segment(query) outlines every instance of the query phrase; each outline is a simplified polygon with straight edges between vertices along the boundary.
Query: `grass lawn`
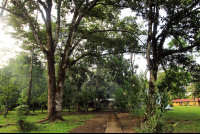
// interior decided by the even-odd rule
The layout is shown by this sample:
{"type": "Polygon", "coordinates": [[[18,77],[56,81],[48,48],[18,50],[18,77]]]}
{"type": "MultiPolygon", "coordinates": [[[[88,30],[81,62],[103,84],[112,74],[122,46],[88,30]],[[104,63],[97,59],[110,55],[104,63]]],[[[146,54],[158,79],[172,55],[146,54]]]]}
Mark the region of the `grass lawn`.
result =
{"type": "MultiPolygon", "coordinates": [[[[64,117],[65,121],[60,121],[53,123],[46,123],[48,122],[40,123],[35,123],[37,127],[37,129],[32,131],[28,131],[28,133],[68,133],[73,129],[85,123],[83,122],[90,119],[95,116],[93,115],[95,114],[89,114],[85,115],[63,115],[63,119],[64,117]]],[[[0,125],[3,125],[9,123],[15,123],[16,121],[16,119],[15,112],[11,111],[9,111],[9,113],[5,119],[1,113],[0,118],[0,125]]],[[[37,115],[33,115],[27,116],[26,120],[32,122],[41,120],[46,117],[47,110],[44,110],[44,112],[42,115],[41,110],[38,110],[33,113],[37,115]]],[[[10,126],[1,127],[0,129],[0,133],[21,133],[18,129],[16,125],[8,125],[10,126]]]]}
{"type": "MultiPolygon", "coordinates": [[[[167,111],[165,114],[165,118],[164,118],[169,124],[173,124],[178,122],[174,131],[176,133],[200,133],[200,106],[177,106],[173,107],[174,110],[167,111]]],[[[139,112],[140,117],[142,117],[143,116],[145,111],[144,109],[140,109],[139,112]]],[[[136,112],[138,112],[137,110],[136,112]]],[[[137,114],[138,116],[138,113],[137,114]]]]}
{"type": "Polygon", "coordinates": [[[178,122],[178,123],[176,127],[174,132],[179,133],[200,133],[200,107],[198,106],[177,106],[172,108],[175,109],[171,111],[167,111],[165,115],[165,119],[170,123],[174,123],[178,122]]]}

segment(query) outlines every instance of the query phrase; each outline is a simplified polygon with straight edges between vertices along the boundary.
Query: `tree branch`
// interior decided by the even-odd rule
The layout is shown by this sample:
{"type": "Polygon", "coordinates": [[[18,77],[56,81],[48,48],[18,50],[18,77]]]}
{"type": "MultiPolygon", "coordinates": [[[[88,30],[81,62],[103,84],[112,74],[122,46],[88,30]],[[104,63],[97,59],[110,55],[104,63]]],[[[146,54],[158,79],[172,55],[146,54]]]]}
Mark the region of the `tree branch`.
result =
{"type": "Polygon", "coordinates": [[[46,27],[46,21],[43,11],[39,8],[41,7],[35,3],[37,2],[33,1],[32,1],[35,5],[36,6],[37,5],[38,7],[38,9],[41,14],[43,20],[45,24],[46,27]]]}
{"type": "Polygon", "coordinates": [[[23,15],[10,10],[0,6],[1,9],[4,10],[5,10],[11,13],[20,17],[24,18],[24,16],[23,15]]]}
{"type": "Polygon", "coordinates": [[[162,55],[162,57],[163,57],[174,54],[175,53],[180,53],[185,52],[197,46],[200,46],[200,42],[197,42],[192,45],[178,50],[165,50],[162,55]]]}
{"type": "Polygon", "coordinates": [[[88,52],[90,53],[86,53],[77,58],[77,59],[72,61],[70,65],[71,66],[72,66],[77,62],[83,58],[87,56],[91,56],[96,57],[108,55],[114,54],[125,53],[145,53],[147,52],[143,52],[131,51],[126,51],[122,52],[118,52],[108,53],[102,54],[92,53],[88,52]]]}
{"type": "Polygon", "coordinates": [[[56,30],[55,39],[54,44],[54,48],[56,48],[58,42],[60,27],[60,14],[61,4],[61,0],[58,0],[57,7],[57,17],[56,30]]]}
{"type": "Polygon", "coordinates": [[[37,0],[43,7],[45,10],[46,11],[47,10],[47,6],[46,6],[45,2],[40,1],[42,0],[37,0]]]}
{"type": "Polygon", "coordinates": [[[5,0],[5,2],[3,6],[2,10],[0,14],[0,19],[3,15],[3,13],[5,9],[6,5],[8,1],[9,0],[5,0]]]}
{"type": "Polygon", "coordinates": [[[92,31],[85,34],[80,38],[82,38],[89,34],[100,32],[107,32],[112,31],[120,32],[124,32],[129,33],[136,37],[143,45],[147,45],[143,42],[142,42],[140,38],[132,32],[131,31],[123,30],[117,30],[113,29],[113,30],[111,28],[110,30],[106,30],[92,31]]]}
{"type": "Polygon", "coordinates": [[[45,55],[46,57],[47,51],[43,46],[41,42],[41,40],[36,31],[34,25],[33,25],[31,20],[29,16],[26,11],[27,10],[23,11],[23,9],[15,2],[12,3],[22,12],[23,18],[25,18],[29,23],[30,29],[31,29],[38,44],[39,45],[41,50],[45,55]]]}
{"type": "Polygon", "coordinates": [[[165,24],[166,26],[162,31],[157,37],[156,39],[159,40],[157,39],[161,38],[161,40],[159,44],[160,49],[164,44],[164,42],[166,38],[169,33],[170,28],[172,28],[172,26],[178,24],[181,19],[186,17],[192,14],[192,12],[187,12],[196,6],[197,4],[198,6],[199,0],[196,0],[191,6],[180,11],[176,13],[176,15],[171,16],[170,21],[166,24],[165,24]],[[174,20],[179,20],[177,21],[175,22],[177,23],[173,23],[174,20]],[[186,15],[182,13],[186,12],[188,13],[186,15]]]}
{"type": "Polygon", "coordinates": [[[100,32],[114,31],[121,32],[125,32],[133,34],[133,35],[144,44],[142,45],[146,45],[140,40],[141,39],[134,34],[134,33],[124,30],[101,30],[97,31],[93,31],[86,33],[79,38],[79,39],[74,45],[71,49],[69,53],[68,52],[68,56],[69,54],[70,56],[73,51],[78,45],[83,38],[90,34],[100,32]]]}

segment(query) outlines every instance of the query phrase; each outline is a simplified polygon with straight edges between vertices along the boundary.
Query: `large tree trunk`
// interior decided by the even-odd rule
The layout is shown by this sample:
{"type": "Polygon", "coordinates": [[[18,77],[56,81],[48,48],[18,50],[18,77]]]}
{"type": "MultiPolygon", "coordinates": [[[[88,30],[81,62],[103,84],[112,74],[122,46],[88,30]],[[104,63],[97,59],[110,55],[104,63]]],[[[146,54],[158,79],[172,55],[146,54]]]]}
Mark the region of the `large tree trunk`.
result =
{"type": "Polygon", "coordinates": [[[55,95],[55,114],[57,115],[55,115],[57,119],[59,119],[63,120],[61,113],[63,108],[62,105],[63,95],[64,85],[66,73],[66,69],[61,66],[60,69],[59,75],[58,78],[56,90],[55,95]]]}
{"type": "MultiPolygon", "coordinates": [[[[55,74],[55,68],[54,64],[55,66],[54,56],[54,52],[50,53],[52,54],[48,54],[47,58],[48,68],[47,66],[48,70],[48,107],[47,118],[51,120],[52,119],[53,121],[56,117],[55,104],[56,85],[55,74]]],[[[58,97],[58,94],[57,95],[58,97]]]]}
{"type": "Polygon", "coordinates": [[[57,82],[57,86],[56,88],[55,70],[55,54],[54,56],[55,50],[54,41],[52,37],[52,31],[51,20],[51,16],[52,0],[47,0],[48,7],[46,10],[46,29],[47,41],[48,47],[47,45],[48,50],[47,55],[47,62],[48,80],[48,107],[47,118],[50,120],[62,119],[61,110],[62,112],[62,106],[63,90],[65,74],[65,69],[60,69],[59,77],[57,82]]]}
{"type": "Polygon", "coordinates": [[[76,110],[77,112],[80,111],[80,106],[78,101],[76,105],[76,110]]]}
{"type": "MultiPolygon", "coordinates": [[[[152,7],[156,5],[153,5],[153,0],[149,0],[149,7],[148,24],[148,31],[147,48],[147,64],[150,71],[149,89],[148,95],[149,103],[151,105],[147,105],[146,112],[149,114],[147,115],[153,116],[155,113],[155,111],[153,111],[153,105],[155,105],[156,104],[152,103],[154,99],[153,97],[154,91],[155,93],[155,88],[153,82],[155,82],[157,79],[158,66],[157,47],[157,42],[155,38],[157,32],[157,28],[158,22],[155,22],[159,20],[154,20],[153,16],[154,14],[152,7]],[[153,56],[152,58],[150,57],[153,56]],[[153,26],[153,30],[152,28],[153,26]]],[[[145,120],[147,120],[147,116],[145,116],[145,120]]],[[[157,11],[156,11],[157,13],[159,12],[157,11]]]]}

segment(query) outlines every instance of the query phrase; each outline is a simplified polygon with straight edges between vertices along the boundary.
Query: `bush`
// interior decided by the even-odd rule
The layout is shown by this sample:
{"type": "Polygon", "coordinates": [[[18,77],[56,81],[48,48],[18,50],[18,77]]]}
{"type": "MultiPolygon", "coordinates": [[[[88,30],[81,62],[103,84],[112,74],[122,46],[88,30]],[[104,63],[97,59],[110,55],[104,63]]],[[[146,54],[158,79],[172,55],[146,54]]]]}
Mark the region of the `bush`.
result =
{"type": "Polygon", "coordinates": [[[171,102],[169,102],[170,107],[173,107],[173,103],[171,102]]]}
{"type": "Polygon", "coordinates": [[[176,125],[177,125],[177,123],[173,124],[168,124],[168,126],[164,120],[163,121],[164,113],[160,112],[156,112],[154,116],[150,116],[146,115],[148,116],[148,120],[145,123],[141,124],[141,129],[136,128],[137,133],[173,133],[174,130],[176,125]]]}
{"type": "Polygon", "coordinates": [[[127,106],[128,102],[126,100],[124,90],[122,88],[118,88],[115,92],[116,96],[115,95],[115,100],[116,102],[115,103],[118,111],[119,110],[122,112],[127,112],[128,108],[127,110],[127,106]]]}
{"type": "Polygon", "coordinates": [[[19,106],[15,108],[17,119],[17,125],[19,130],[24,132],[33,130],[37,129],[36,125],[35,124],[28,121],[26,121],[26,117],[25,115],[28,111],[28,105],[19,105],[19,106]]]}
{"type": "Polygon", "coordinates": [[[4,105],[0,105],[0,114],[2,114],[4,110],[4,105]]]}
{"type": "Polygon", "coordinates": [[[16,112],[17,117],[18,116],[22,116],[25,115],[28,111],[29,106],[27,105],[22,105],[24,104],[20,105],[15,108],[14,108],[16,112]]]}
{"type": "Polygon", "coordinates": [[[37,128],[37,126],[35,124],[25,120],[26,119],[19,118],[17,121],[18,128],[19,130],[24,132],[34,130],[38,129],[37,128]]]}

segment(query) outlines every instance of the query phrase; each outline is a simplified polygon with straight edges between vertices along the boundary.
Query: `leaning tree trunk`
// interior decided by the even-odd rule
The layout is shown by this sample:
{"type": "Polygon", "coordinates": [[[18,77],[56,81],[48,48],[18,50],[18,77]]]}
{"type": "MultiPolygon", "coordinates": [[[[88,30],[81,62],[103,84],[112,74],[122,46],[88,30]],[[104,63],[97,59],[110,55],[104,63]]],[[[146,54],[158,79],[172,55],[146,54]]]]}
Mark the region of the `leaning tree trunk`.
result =
{"type": "MultiPolygon", "coordinates": [[[[97,64],[96,73],[97,71],[96,78],[96,87],[95,91],[94,104],[94,111],[97,111],[98,110],[97,106],[98,108],[96,98],[99,87],[97,86],[99,86],[98,82],[99,78],[98,80],[99,76],[99,62],[97,59],[97,64]]],[[[99,46],[97,46],[97,54],[99,51],[99,46]]]]}
{"type": "Polygon", "coordinates": [[[33,53],[34,49],[32,45],[31,59],[30,68],[30,75],[29,82],[29,86],[28,99],[27,104],[29,107],[28,113],[26,114],[30,114],[30,105],[31,97],[31,93],[32,79],[32,74],[33,60],[33,53]]]}

